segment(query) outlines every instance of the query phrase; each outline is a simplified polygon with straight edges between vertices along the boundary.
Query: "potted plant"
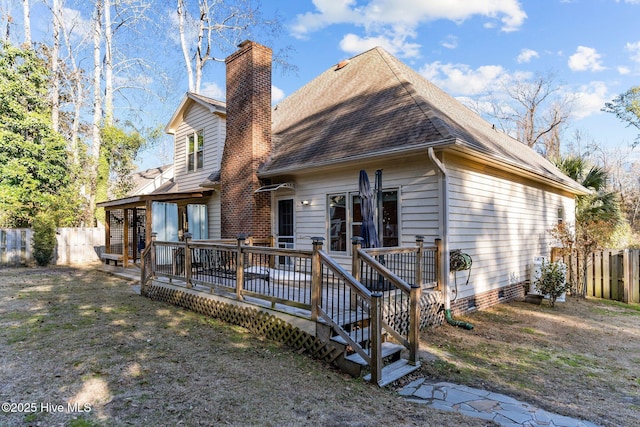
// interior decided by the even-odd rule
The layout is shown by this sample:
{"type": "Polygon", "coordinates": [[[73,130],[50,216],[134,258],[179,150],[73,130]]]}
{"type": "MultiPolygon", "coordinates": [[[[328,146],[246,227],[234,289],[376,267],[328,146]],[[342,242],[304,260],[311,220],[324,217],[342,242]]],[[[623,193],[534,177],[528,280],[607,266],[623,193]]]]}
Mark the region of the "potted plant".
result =
{"type": "Polygon", "coordinates": [[[549,305],[553,307],[557,299],[566,292],[569,287],[565,277],[566,268],[563,262],[549,262],[545,260],[541,264],[539,277],[535,280],[534,284],[537,291],[542,295],[549,298],[549,305]]]}

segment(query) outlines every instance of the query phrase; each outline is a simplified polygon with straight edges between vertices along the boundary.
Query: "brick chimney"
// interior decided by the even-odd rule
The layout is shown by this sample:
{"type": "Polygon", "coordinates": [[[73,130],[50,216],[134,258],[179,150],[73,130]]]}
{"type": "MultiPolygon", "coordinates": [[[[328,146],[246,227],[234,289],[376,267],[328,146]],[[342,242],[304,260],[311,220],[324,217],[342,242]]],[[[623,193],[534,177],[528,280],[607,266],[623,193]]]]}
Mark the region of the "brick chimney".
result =
{"type": "Polygon", "coordinates": [[[268,237],[271,233],[271,198],[268,192],[254,193],[262,184],[256,174],[258,167],[267,160],[271,150],[271,72],[272,50],[266,47],[251,41],[244,41],[239,46],[239,50],[226,58],[226,137],[221,166],[221,233],[223,238],[234,238],[241,234],[249,234],[257,238],[268,237]]]}

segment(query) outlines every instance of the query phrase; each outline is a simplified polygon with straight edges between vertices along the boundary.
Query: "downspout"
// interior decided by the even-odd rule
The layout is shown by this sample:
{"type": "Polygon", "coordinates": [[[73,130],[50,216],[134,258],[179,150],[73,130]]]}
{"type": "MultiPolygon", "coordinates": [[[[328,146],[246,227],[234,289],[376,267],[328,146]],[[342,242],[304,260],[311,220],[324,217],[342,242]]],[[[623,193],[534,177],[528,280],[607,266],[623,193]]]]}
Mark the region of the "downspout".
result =
{"type": "Polygon", "coordinates": [[[442,259],[441,271],[446,272],[442,275],[443,281],[442,285],[443,289],[445,316],[446,321],[451,325],[465,328],[469,330],[473,329],[473,325],[469,323],[452,319],[451,313],[450,288],[449,280],[450,276],[449,271],[450,256],[449,247],[449,203],[447,178],[448,174],[446,167],[435,155],[433,148],[429,146],[428,153],[430,159],[438,169],[442,176],[440,183],[441,189],[441,228],[442,244],[444,255],[442,259]]]}

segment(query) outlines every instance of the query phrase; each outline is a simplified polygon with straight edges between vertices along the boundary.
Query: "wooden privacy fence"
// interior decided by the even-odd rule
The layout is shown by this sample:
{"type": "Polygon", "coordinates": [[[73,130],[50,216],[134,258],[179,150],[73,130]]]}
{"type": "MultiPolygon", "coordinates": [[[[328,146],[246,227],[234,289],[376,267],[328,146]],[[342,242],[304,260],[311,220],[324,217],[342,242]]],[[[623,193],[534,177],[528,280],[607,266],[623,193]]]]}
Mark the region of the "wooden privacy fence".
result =
{"type": "MultiPolygon", "coordinates": [[[[104,251],[105,239],[104,228],[94,227],[79,227],[75,228],[57,228],[56,233],[57,242],[52,262],[55,265],[77,264],[100,261],[100,254],[104,251]]],[[[0,229],[0,266],[13,266],[28,265],[34,262],[32,247],[33,229],[0,229]]]]}
{"type": "MultiPolygon", "coordinates": [[[[587,261],[586,282],[586,295],[599,298],[628,302],[640,303],[640,249],[609,250],[595,251],[590,254],[587,261]]],[[[562,248],[552,248],[552,260],[560,259],[568,265],[567,274],[567,280],[575,283],[578,279],[578,258],[575,253],[569,254],[563,254],[562,248]]]]}
{"type": "Polygon", "coordinates": [[[31,229],[20,228],[22,229],[0,229],[0,266],[16,266],[29,264],[32,259],[32,251],[31,242],[33,233],[31,229]]]}

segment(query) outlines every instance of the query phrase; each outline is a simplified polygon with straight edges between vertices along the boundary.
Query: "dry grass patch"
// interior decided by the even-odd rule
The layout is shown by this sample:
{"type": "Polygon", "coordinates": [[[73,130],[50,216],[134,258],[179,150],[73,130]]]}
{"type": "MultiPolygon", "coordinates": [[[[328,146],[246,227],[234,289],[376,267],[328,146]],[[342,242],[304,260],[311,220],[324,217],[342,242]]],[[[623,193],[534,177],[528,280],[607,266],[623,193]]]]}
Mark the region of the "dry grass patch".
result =
{"type": "Polygon", "coordinates": [[[36,411],[17,413],[0,412],[0,426],[106,426],[139,425],[159,426],[237,425],[366,426],[383,424],[400,426],[449,425],[486,426],[486,422],[411,404],[390,390],[378,388],[346,376],[313,359],[272,342],[255,337],[243,329],[175,307],[149,300],[133,293],[128,282],[96,271],[70,268],[0,269],[0,401],[38,405],[36,411]],[[84,409],[89,411],[55,412],[41,409],[42,404],[84,409]]]}
{"type": "Polygon", "coordinates": [[[568,298],[566,303],[559,303],[552,309],[545,303],[539,306],[519,302],[504,304],[462,318],[475,326],[472,332],[448,326],[423,332],[421,348],[436,357],[424,364],[419,374],[505,393],[550,411],[610,426],[640,426],[640,383],[639,379],[640,343],[640,306],[623,304],[606,300],[568,298]]]}

